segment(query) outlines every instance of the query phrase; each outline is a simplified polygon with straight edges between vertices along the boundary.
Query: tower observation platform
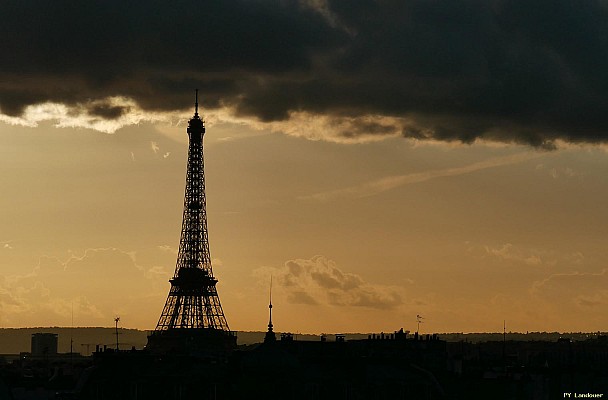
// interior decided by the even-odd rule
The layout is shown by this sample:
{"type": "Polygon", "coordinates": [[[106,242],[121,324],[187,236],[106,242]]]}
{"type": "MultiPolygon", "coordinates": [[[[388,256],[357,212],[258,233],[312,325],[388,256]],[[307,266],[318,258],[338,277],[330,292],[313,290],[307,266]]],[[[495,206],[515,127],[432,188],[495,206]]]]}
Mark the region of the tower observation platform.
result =
{"type": "Polygon", "coordinates": [[[213,275],[209,246],[207,222],[203,148],[203,139],[205,132],[205,125],[198,112],[198,90],[196,90],[195,112],[188,124],[189,145],[181,236],[175,272],[170,282],[171,286],[168,296],[155,330],[148,338],[147,349],[152,352],[167,353],[207,354],[228,351],[236,346],[236,337],[229,329],[227,321],[221,306],[216,286],[218,281],[213,275]]]}

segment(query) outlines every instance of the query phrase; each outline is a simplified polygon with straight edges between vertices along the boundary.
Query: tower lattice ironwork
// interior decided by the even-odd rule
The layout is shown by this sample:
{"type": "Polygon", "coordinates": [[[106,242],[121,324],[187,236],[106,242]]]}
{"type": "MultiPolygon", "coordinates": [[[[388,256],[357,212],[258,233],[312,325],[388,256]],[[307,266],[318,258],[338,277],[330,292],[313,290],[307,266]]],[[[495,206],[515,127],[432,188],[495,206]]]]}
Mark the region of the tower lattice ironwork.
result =
{"type": "Polygon", "coordinates": [[[170,282],[171,286],[165,305],[155,330],[155,335],[182,330],[189,331],[202,328],[229,333],[229,328],[221,306],[216,287],[217,280],[213,275],[209,248],[207,222],[203,149],[203,138],[205,131],[204,122],[198,114],[198,89],[196,95],[194,116],[189,120],[187,131],[189,138],[189,147],[183,215],[180,243],[175,272],[170,282]]]}

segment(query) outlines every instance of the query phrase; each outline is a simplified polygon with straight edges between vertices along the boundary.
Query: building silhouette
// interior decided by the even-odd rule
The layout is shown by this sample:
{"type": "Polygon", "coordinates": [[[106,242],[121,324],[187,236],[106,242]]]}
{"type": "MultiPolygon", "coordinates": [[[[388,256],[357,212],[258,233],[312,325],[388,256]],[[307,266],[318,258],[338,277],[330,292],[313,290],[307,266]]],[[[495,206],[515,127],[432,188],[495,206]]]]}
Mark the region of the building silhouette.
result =
{"type": "Polygon", "coordinates": [[[58,334],[52,333],[35,333],[31,335],[31,354],[34,356],[52,356],[57,354],[58,350],[58,334]]]}

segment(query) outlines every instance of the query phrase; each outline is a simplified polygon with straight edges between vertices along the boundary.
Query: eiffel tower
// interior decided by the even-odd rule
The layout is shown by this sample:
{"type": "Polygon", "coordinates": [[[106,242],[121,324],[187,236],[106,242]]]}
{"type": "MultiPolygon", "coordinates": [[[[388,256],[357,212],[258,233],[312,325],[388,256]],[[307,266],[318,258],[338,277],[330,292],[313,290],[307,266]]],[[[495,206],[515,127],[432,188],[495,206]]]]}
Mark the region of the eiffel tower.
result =
{"type": "Polygon", "coordinates": [[[188,124],[189,146],[181,237],[175,272],[170,282],[171,286],[168,296],[155,330],[148,338],[148,349],[153,352],[170,353],[196,353],[229,350],[236,345],[236,337],[229,329],[219,298],[216,287],[217,280],[213,275],[209,248],[207,224],[203,148],[203,138],[205,131],[204,122],[198,114],[198,90],[196,90],[195,105],[195,112],[188,124]]]}

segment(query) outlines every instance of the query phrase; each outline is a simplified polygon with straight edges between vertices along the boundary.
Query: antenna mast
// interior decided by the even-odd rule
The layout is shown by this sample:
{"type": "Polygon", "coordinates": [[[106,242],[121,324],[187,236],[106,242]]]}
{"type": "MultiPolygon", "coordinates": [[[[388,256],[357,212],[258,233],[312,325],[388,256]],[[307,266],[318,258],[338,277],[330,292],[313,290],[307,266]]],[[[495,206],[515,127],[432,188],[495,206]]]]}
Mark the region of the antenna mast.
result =
{"type": "Polygon", "coordinates": [[[198,89],[195,89],[195,117],[199,116],[198,115],[198,89]]]}
{"type": "Polygon", "coordinates": [[[120,350],[119,349],[119,338],[118,327],[118,323],[120,319],[120,317],[118,316],[114,319],[115,323],[115,327],[116,341],[116,351],[120,350]]]}
{"type": "Polygon", "coordinates": [[[424,319],[425,318],[420,315],[418,313],[416,317],[417,321],[417,330],[416,334],[418,337],[419,333],[420,323],[422,323],[422,319],[424,319]]]}

